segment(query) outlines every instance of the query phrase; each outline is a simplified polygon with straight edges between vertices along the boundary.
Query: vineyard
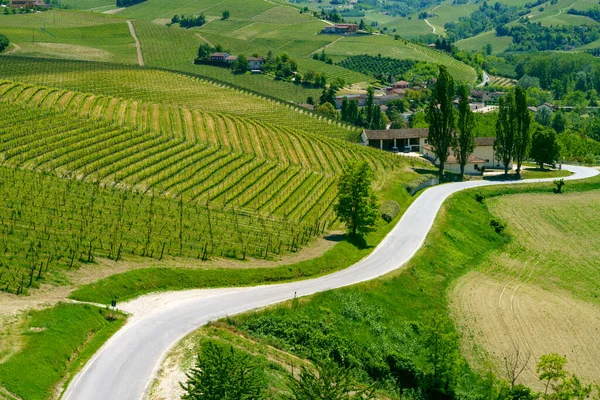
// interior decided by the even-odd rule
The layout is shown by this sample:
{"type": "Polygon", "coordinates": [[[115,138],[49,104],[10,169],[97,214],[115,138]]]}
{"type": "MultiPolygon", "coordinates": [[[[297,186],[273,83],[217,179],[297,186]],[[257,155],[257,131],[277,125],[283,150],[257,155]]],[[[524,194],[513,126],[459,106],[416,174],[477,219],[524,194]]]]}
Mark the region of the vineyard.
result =
{"type": "Polygon", "coordinates": [[[414,60],[401,60],[388,57],[377,57],[366,55],[350,56],[337,64],[351,70],[374,76],[381,76],[385,77],[402,75],[409,71],[416,63],[414,60]]]}
{"type": "Polygon", "coordinates": [[[2,67],[0,77],[28,83],[45,85],[83,92],[133,99],[155,103],[158,98],[162,103],[253,119],[275,124],[281,127],[306,131],[339,138],[357,140],[358,132],[356,128],[326,119],[294,105],[273,100],[263,96],[197,78],[170,72],[123,65],[76,61],[8,57],[2,59],[2,67]]]}
{"type": "Polygon", "coordinates": [[[20,294],[38,286],[41,280],[61,269],[69,270],[84,262],[91,262],[98,256],[119,260],[125,253],[160,259],[168,255],[204,259],[211,255],[225,256],[242,259],[247,256],[264,257],[284,251],[294,251],[323,229],[322,225],[298,225],[276,218],[268,218],[236,210],[226,211],[211,208],[197,203],[193,204],[152,195],[148,196],[68,179],[61,179],[55,176],[0,167],[0,290],[20,294]]]}
{"type": "Polygon", "coordinates": [[[0,83],[0,118],[4,122],[0,132],[0,159],[4,165],[2,179],[5,188],[15,188],[5,193],[3,211],[4,269],[0,276],[0,289],[21,293],[54,266],[72,268],[76,263],[90,261],[97,256],[118,259],[123,253],[161,258],[165,255],[201,258],[220,256],[239,258],[262,257],[296,249],[321,232],[333,218],[332,206],[336,193],[336,177],[347,159],[365,159],[381,174],[398,166],[399,158],[343,141],[239,117],[184,108],[4,81],[0,83]]]}
{"type": "Polygon", "coordinates": [[[493,76],[491,77],[490,78],[489,85],[495,86],[508,87],[513,86],[518,82],[514,79],[497,76],[493,76]]]}

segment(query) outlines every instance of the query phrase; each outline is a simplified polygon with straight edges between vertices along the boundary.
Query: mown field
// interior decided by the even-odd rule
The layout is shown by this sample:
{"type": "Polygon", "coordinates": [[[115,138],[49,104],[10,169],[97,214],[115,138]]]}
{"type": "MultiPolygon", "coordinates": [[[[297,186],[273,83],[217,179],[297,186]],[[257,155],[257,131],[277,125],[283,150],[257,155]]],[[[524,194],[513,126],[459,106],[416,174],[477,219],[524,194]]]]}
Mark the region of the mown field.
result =
{"type": "Polygon", "coordinates": [[[493,362],[500,371],[504,357],[513,351],[513,344],[532,355],[527,369],[520,382],[542,389],[535,375],[535,362],[542,354],[552,351],[566,355],[569,361],[567,368],[587,382],[597,382],[600,372],[597,361],[600,356],[600,347],[595,339],[600,321],[600,293],[598,289],[600,282],[600,238],[597,227],[599,222],[600,192],[592,191],[585,193],[571,193],[563,196],[534,194],[525,194],[495,198],[488,201],[489,208],[494,216],[506,224],[508,233],[512,238],[510,245],[501,252],[492,252],[481,264],[481,268],[459,280],[452,292],[454,314],[465,337],[464,347],[474,363],[493,362]]]}

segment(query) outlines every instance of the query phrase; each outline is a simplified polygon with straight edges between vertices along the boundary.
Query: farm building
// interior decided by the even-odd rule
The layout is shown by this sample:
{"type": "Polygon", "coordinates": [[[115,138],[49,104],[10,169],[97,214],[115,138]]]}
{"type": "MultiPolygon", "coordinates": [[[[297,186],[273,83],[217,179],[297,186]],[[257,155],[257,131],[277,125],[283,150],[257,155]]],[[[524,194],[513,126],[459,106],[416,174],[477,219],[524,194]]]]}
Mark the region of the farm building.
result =
{"type": "MultiPolygon", "coordinates": [[[[465,174],[474,175],[483,175],[483,168],[486,164],[486,160],[480,158],[472,154],[468,159],[467,163],[464,170],[465,174]]],[[[445,166],[445,170],[456,173],[460,173],[460,165],[457,160],[455,156],[451,154],[444,165],[445,166]]],[[[439,164],[431,146],[426,144],[423,148],[423,153],[424,157],[430,160],[437,166],[439,164]]]]}
{"type": "Polygon", "coordinates": [[[358,106],[361,107],[366,105],[366,99],[367,97],[365,93],[361,94],[343,95],[336,96],[336,108],[340,109],[344,98],[348,98],[348,101],[352,100],[356,100],[358,102],[358,106]]]}
{"type": "Polygon", "coordinates": [[[428,132],[428,128],[412,128],[410,129],[371,130],[363,130],[361,137],[364,145],[374,147],[383,150],[390,150],[395,147],[401,151],[421,152],[423,148],[427,143],[428,132]]]}
{"type": "Polygon", "coordinates": [[[223,52],[217,52],[212,54],[211,54],[209,59],[212,61],[222,61],[222,62],[226,61],[227,58],[231,56],[229,53],[223,52]]]}
{"type": "Polygon", "coordinates": [[[329,25],[324,28],[322,32],[328,34],[337,34],[356,33],[358,30],[358,25],[356,24],[337,24],[333,25],[329,25]]]}
{"type": "MultiPolygon", "coordinates": [[[[414,128],[410,129],[370,130],[363,130],[361,137],[363,145],[390,151],[395,147],[401,152],[405,151],[418,152],[431,161],[435,162],[436,157],[431,147],[428,143],[428,128],[414,128]]],[[[469,160],[469,168],[465,169],[471,174],[475,173],[479,175],[481,167],[490,168],[503,168],[502,163],[496,159],[496,153],[494,147],[495,137],[481,137],[475,139],[476,146],[469,160]]],[[[455,168],[450,165],[457,162],[452,155],[452,160],[448,164],[450,168],[455,168]]],[[[512,169],[513,165],[512,160],[509,164],[509,168],[512,169]]],[[[458,172],[460,168],[458,165],[458,172]]]]}

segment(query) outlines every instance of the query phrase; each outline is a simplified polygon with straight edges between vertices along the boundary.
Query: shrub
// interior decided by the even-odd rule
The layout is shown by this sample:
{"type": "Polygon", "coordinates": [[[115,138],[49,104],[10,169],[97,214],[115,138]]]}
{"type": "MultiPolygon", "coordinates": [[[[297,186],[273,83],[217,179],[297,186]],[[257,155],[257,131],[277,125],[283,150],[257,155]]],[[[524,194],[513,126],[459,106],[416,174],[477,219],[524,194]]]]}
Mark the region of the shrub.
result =
{"type": "Polygon", "coordinates": [[[398,203],[396,201],[390,200],[383,203],[380,209],[381,217],[387,222],[389,222],[395,218],[400,211],[400,207],[398,203]]]}
{"type": "Polygon", "coordinates": [[[0,34],[0,53],[5,50],[8,46],[9,44],[9,38],[2,34],[0,34]]]}
{"type": "Polygon", "coordinates": [[[490,225],[495,231],[496,233],[500,234],[504,231],[505,227],[505,225],[499,221],[498,221],[494,219],[492,221],[491,219],[490,225]]]}
{"type": "Polygon", "coordinates": [[[476,201],[480,203],[484,203],[483,202],[485,198],[485,195],[484,195],[480,193],[476,193],[475,196],[476,201]]]}
{"type": "Polygon", "coordinates": [[[565,184],[565,183],[564,179],[554,180],[554,185],[557,187],[552,191],[557,194],[563,194],[562,189],[565,184]]]}

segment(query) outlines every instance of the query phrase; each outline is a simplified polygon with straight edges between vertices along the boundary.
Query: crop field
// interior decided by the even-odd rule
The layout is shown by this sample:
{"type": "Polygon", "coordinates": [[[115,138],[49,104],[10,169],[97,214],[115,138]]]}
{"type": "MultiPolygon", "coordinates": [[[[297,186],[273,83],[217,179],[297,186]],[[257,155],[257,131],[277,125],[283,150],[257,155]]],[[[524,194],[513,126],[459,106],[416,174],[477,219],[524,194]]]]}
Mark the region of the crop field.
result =
{"type": "Polygon", "coordinates": [[[512,42],[512,37],[508,36],[500,37],[496,36],[495,31],[486,31],[470,38],[464,39],[456,42],[456,46],[462,50],[473,51],[478,51],[484,48],[488,43],[492,45],[492,49],[494,53],[499,53],[505,51],[509,47],[512,42]]]}
{"type": "Polygon", "coordinates": [[[491,76],[490,79],[489,84],[494,86],[498,86],[507,87],[514,86],[517,82],[516,80],[504,77],[495,76],[491,76]]]}
{"type": "Polygon", "coordinates": [[[230,88],[204,80],[170,72],[119,65],[82,62],[60,61],[10,57],[3,60],[3,67],[0,73],[0,77],[32,84],[41,84],[71,90],[133,99],[155,103],[157,98],[163,103],[211,112],[223,113],[275,124],[281,127],[299,130],[337,138],[357,140],[359,132],[354,128],[324,118],[299,107],[269,99],[259,95],[230,88]]]}
{"type": "Polygon", "coordinates": [[[487,201],[491,212],[506,225],[513,240],[506,251],[491,254],[482,264],[480,271],[470,273],[460,280],[452,292],[454,313],[464,335],[469,337],[463,346],[474,363],[490,360],[497,365],[500,373],[503,358],[512,353],[514,342],[522,351],[531,353],[530,363],[522,378],[523,383],[539,388],[535,372],[535,362],[542,353],[555,352],[568,356],[567,368],[587,382],[596,382],[600,372],[599,366],[600,350],[597,339],[600,322],[600,238],[597,227],[599,223],[600,193],[593,191],[588,193],[559,196],[551,194],[524,194],[494,198],[487,201]]]}
{"type": "Polygon", "coordinates": [[[376,56],[380,54],[385,57],[431,62],[446,65],[449,71],[456,79],[464,81],[475,81],[476,75],[474,69],[444,53],[415,43],[401,40],[395,40],[391,36],[377,36],[361,37],[363,36],[348,37],[333,44],[327,48],[327,53],[337,62],[348,56],[365,54],[376,56]]]}

